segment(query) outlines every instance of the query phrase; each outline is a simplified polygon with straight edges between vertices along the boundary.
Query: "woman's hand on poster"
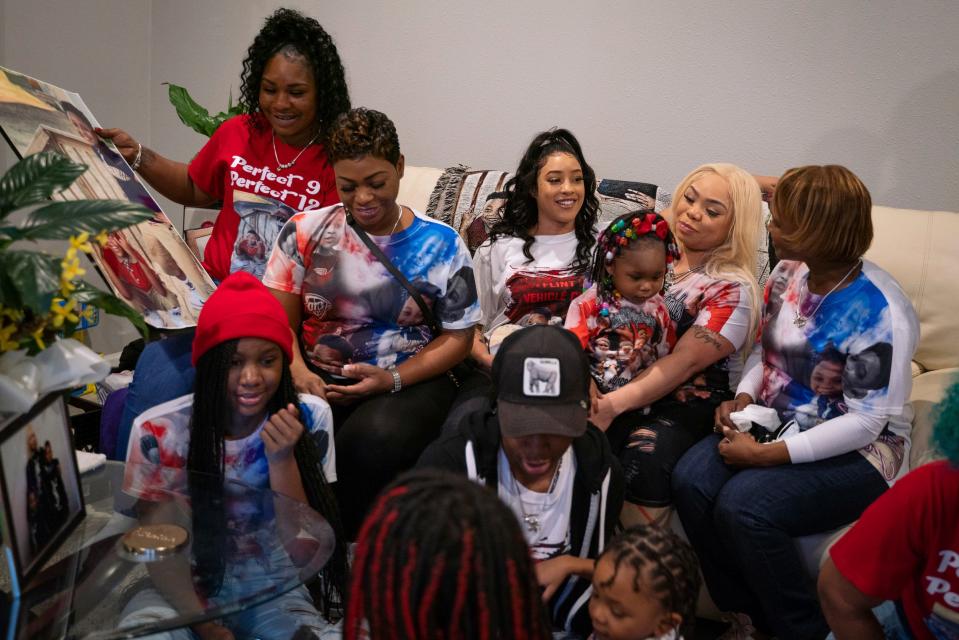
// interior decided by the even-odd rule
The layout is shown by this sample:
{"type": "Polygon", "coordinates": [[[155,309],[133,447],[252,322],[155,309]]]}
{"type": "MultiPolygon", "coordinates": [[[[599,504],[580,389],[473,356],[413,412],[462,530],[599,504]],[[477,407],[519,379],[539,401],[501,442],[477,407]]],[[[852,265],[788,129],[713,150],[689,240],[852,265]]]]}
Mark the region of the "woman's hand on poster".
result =
{"type": "Polygon", "coordinates": [[[291,374],[295,389],[299,392],[313,395],[327,400],[326,385],[321,377],[309,370],[309,368],[302,364],[291,364],[291,374]]]}
{"type": "Polygon", "coordinates": [[[110,128],[106,129],[96,128],[95,131],[100,137],[111,140],[119,152],[128,163],[132,163],[135,159],[140,146],[127,132],[117,128],[110,128]]]}
{"type": "Polygon", "coordinates": [[[732,400],[722,402],[715,410],[714,425],[714,431],[721,434],[723,427],[736,429],[736,425],[730,418],[731,413],[743,410],[745,407],[754,402],[753,398],[748,394],[744,393],[740,393],[732,400]]]}
{"type": "Polygon", "coordinates": [[[635,202],[643,209],[655,209],[655,199],[640,191],[633,189],[626,189],[624,195],[625,199],[635,202]]]}
{"type": "Polygon", "coordinates": [[[335,385],[331,384],[326,386],[327,398],[330,402],[346,404],[368,397],[388,392],[393,389],[393,376],[391,372],[380,367],[364,363],[343,365],[341,375],[359,381],[351,385],[335,385]]]}
{"type": "Polygon", "coordinates": [[[719,453],[727,465],[738,467],[745,467],[760,466],[764,445],[757,442],[751,434],[741,432],[736,429],[723,426],[722,431],[723,438],[718,445],[719,453]]]}
{"type": "Polygon", "coordinates": [[[296,444],[306,429],[299,419],[299,409],[292,403],[273,414],[266,423],[261,431],[261,438],[264,442],[267,459],[270,464],[286,462],[291,459],[296,444]]]}

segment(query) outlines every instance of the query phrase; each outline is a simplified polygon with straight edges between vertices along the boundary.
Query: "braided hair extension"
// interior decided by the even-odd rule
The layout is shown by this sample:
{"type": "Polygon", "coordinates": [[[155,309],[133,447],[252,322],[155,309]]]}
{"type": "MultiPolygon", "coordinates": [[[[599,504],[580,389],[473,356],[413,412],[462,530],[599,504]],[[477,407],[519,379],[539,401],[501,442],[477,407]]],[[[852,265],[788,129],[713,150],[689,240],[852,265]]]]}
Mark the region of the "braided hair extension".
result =
{"type": "Polygon", "coordinates": [[[355,557],[343,633],[346,640],[356,640],[362,637],[372,640],[493,639],[541,640],[551,637],[547,615],[541,599],[525,540],[512,513],[489,489],[449,473],[432,470],[410,472],[400,477],[382,493],[361,527],[355,557]]]}
{"type": "MultiPolygon", "coordinates": [[[[335,45],[331,37],[316,20],[291,9],[280,8],[267,18],[262,28],[248,49],[241,75],[241,91],[239,102],[247,113],[253,115],[260,112],[259,95],[262,76],[268,63],[277,53],[296,54],[304,57],[313,75],[317,98],[316,111],[316,125],[322,144],[326,143],[332,126],[338,115],[350,110],[350,99],[343,66],[335,45]]],[[[254,129],[263,129],[268,125],[263,118],[248,118],[248,125],[254,129]]]]}
{"type": "Polygon", "coordinates": [[[652,242],[664,244],[666,254],[666,265],[670,265],[680,257],[678,246],[666,220],[651,209],[644,209],[625,213],[613,220],[599,236],[595,250],[589,279],[597,285],[597,299],[602,303],[611,303],[617,295],[608,268],[623,251],[641,242],[652,242]]]}
{"type": "Polygon", "coordinates": [[[950,462],[955,467],[959,467],[959,379],[956,379],[947,389],[945,395],[935,409],[935,420],[933,430],[932,439],[936,447],[950,462]]]}
{"type": "Polygon", "coordinates": [[[651,525],[642,525],[629,528],[616,537],[604,551],[601,557],[607,556],[613,561],[614,573],[606,584],[611,586],[623,564],[634,569],[633,589],[638,593],[644,589],[650,589],[659,599],[666,612],[679,614],[682,619],[681,635],[691,639],[695,620],[695,608],[701,582],[698,560],[690,545],[672,531],[651,525]]]}
{"type": "MultiPolygon", "coordinates": [[[[221,586],[224,571],[223,538],[226,520],[223,492],[225,472],[225,434],[232,411],[227,392],[229,370],[240,339],[224,341],[203,354],[197,363],[194,402],[190,425],[190,441],[187,466],[189,470],[204,472],[205,476],[190,475],[190,491],[193,504],[203,506],[193,510],[194,524],[194,553],[198,576],[205,577],[201,586],[208,595],[215,595],[221,586]]],[[[346,540],[336,501],[322,471],[322,455],[312,437],[305,432],[294,447],[294,455],[308,503],[328,521],[335,534],[334,554],[320,573],[320,607],[324,616],[329,619],[336,608],[343,603],[346,584],[346,540]]],[[[271,415],[289,404],[299,405],[287,358],[283,356],[282,371],[278,388],[268,405],[267,412],[271,415]]]]}
{"type": "Polygon", "coordinates": [[[499,236],[516,237],[524,239],[523,252],[529,261],[533,260],[531,250],[534,239],[530,232],[538,222],[538,209],[535,197],[539,170],[543,167],[548,157],[556,153],[567,153],[576,158],[583,172],[585,197],[582,207],[575,219],[574,229],[578,243],[573,268],[578,271],[585,271],[589,266],[589,260],[595,240],[594,229],[599,213],[599,201],[596,195],[596,176],[592,168],[587,164],[580,145],[574,135],[568,130],[555,128],[536,135],[523,155],[515,174],[505,185],[506,199],[501,220],[491,227],[489,238],[492,243],[499,236]]]}

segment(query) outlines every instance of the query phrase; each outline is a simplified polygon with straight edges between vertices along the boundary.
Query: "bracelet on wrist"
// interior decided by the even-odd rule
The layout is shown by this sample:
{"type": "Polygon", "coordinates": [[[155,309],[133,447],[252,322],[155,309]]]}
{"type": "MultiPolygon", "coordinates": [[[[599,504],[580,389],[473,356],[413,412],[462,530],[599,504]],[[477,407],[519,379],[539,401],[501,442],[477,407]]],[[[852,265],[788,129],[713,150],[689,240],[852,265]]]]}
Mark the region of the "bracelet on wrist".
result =
{"type": "Polygon", "coordinates": [[[390,365],[387,370],[391,373],[393,380],[393,387],[390,393],[395,393],[399,392],[402,388],[402,380],[399,372],[396,365],[390,365]]]}
{"type": "Polygon", "coordinates": [[[141,165],[142,161],[142,144],[138,142],[137,145],[137,152],[135,157],[133,161],[130,165],[134,171],[138,171],[141,165]]]}

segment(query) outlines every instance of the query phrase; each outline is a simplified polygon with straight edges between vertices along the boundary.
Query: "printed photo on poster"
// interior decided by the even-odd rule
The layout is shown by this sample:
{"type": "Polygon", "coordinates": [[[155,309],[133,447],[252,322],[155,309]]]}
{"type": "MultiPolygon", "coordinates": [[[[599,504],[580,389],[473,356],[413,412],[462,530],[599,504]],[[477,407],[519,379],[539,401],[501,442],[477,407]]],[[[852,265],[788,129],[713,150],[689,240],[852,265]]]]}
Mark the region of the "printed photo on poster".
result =
{"type": "Polygon", "coordinates": [[[152,220],[111,235],[107,247],[94,246],[96,265],[113,292],[142,314],[148,324],[158,328],[181,328],[195,325],[200,308],[215,286],[175,228],[128,164],[112,145],[97,137],[94,130],[99,125],[79,95],[0,66],[0,130],[18,156],[25,157],[43,151],[59,153],[89,168],[71,186],[56,197],[63,200],[96,199],[126,200],[140,204],[156,212],[152,220]]]}
{"type": "Polygon", "coordinates": [[[28,413],[6,428],[0,436],[0,465],[4,504],[5,540],[21,583],[25,584],[66,537],[83,516],[83,503],[77,466],[64,399],[61,394],[51,394],[42,400],[28,413]]]}

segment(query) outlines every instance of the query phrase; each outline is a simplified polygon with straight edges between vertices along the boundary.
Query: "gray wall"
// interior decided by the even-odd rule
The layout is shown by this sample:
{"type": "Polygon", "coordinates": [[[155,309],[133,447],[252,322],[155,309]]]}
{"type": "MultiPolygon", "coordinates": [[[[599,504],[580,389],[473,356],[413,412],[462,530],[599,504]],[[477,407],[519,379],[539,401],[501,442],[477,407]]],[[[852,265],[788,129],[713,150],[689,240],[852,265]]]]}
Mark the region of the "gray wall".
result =
{"type": "MultiPolygon", "coordinates": [[[[878,204],[913,208],[959,210],[959,9],[953,0],[843,2],[651,2],[628,0],[588,3],[565,0],[405,1],[321,0],[286,2],[317,17],[336,40],[346,67],[355,104],[382,109],[395,120],[409,164],[513,168],[534,132],[556,125],[571,128],[600,176],[642,179],[672,187],[692,167],[705,161],[733,161],[756,173],[776,174],[803,163],[843,163],[863,177],[878,204]]],[[[123,126],[161,153],[187,161],[204,141],[178,122],[160,83],[168,81],[187,86],[201,103],[220,111],[231,88],[236,96],[243,53],[267,14],[281,3],[255,0],[0,0],[0,64],[80,92],[104,125],[123,126]]]]}

